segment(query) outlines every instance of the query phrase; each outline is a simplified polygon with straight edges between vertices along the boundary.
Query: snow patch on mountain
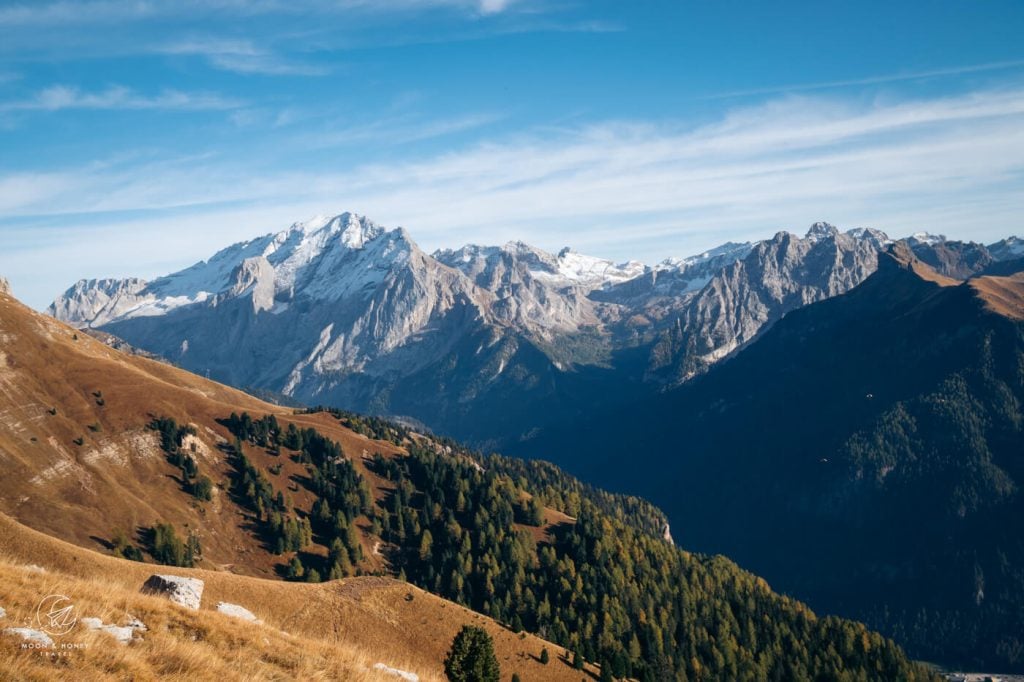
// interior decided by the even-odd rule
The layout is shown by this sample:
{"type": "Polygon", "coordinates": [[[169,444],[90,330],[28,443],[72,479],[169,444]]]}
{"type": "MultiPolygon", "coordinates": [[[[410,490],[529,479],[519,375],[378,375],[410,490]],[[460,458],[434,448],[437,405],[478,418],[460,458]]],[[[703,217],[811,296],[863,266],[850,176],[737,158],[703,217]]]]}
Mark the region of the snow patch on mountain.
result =
{"type": "Polygon", "coordinates": [[[923,231],[918,231],[906,239],[913,245],[920,244],[931,246],[935,246],[943,243],[947,241],[946,236],[933,234],[923,231]]]}
{"type": "Polygon", "coordinates": [[[349,213],[329,218],[322,216],[294,224],[283,231],[227,247],[210,258],[179,272],[149,282],[139,279],[81,280],[55,301],[48,312],[62,321],[85,327],[98,327],[118,320],[165,315],[179,308],[205,303],[218,298],[252,295],[254,311],[274,310],[276,303],[286,302],[301,294],[320,300],[335,300],[378,284],[389,270],[407,261],[410,248],[406,232],[400,228],[390,232],[363,217],[349,213]]]}
{"type": "Polygon", "coordinates": [[[1015,258],[1024,257],[1024,240],[1016,236],[1011,236],[987,247],[995,260],[1007,260],[1015,258]]]}
{"type": "Polygon", "coordinates": [[[630,280],[644,273],[648,269],[644,264],[634,260],[616,264],[609,260],[581,254],[566,246],[557,256],[557,271],[560,276],[575,283],[590,287],[605,286],[630,280]]]}

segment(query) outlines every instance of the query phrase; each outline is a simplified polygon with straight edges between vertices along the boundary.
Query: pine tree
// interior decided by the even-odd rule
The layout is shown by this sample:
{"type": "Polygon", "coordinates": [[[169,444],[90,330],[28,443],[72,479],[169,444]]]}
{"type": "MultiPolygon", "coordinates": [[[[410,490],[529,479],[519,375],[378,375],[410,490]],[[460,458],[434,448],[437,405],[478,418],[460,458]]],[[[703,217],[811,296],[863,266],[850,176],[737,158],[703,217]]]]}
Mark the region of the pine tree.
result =
{"type": "Polygon", "coordinates": [[[542,650],[540,657],[540,662],[546,666],[549,662],[549,653],[547,648],[545,646],[542,650]]]}
{"type": "Polygon", "coordinates": [[[429,529],[422,532],[419,549],[419,556],[422,561],[427,561],[431,555],[433,540],[429,529]]]}
{"type": "Polygon", "coordinates": [[[497,682],[500,678],[500,668],[493,649],[493,642],[489,634],[481,627],[465,625],[454,639],[451,650],[445,660],[445,672],[450,682],[497,682]]]}
{"type": "Polygon", "coordinates": [[[287,578],[293,580],[298,580],[304,577],[305,573],[305,569],[301,561],[298,556],[293,556],[289,563],[287,571],[287,578]]]}
{"type": "Polygon", "coordinates": [[[212,498],[212,494],[213,484],[210,478],[204,475],[199,478],[192,486],[192,491],[195,497],[204,501],[210,501],[212,498]]]}
{"type": "Polygon", "coordinates": [[[186,546],[176,534],[173,527],[169,524],[157,524],[153,529],[153,544],[152,555],[157,562],[167,565],[186,567],[191,565],[191,560],[188,556],[186,546]]]}

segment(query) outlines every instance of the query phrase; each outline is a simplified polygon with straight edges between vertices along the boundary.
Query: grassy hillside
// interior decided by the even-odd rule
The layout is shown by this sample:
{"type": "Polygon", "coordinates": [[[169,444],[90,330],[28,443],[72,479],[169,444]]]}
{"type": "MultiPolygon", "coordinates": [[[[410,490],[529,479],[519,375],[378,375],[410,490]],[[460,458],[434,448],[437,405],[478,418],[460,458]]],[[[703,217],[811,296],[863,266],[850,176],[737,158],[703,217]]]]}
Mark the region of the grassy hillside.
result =
{"type": "Polygon", "coordinates": [[[465,623],[483,627],[493,636],[498,660],[506,677],[517,671],[523,679],[578,681],[580,673],[555,659],[561,650],[535,637],[511,633],[489,619],[402,582],[385,578],[357,578],[314,585],[265,580],[218,571],[162,567],[103,556],[26,528],[6,516],[0,514],[0,606],[6,611],[0,629],[21,626],[33,617],[39,601],[52,593],[71,597],[78,617],[99,617],[106,623],[116,623],[130,613],[149,627],[142,640],[123,647],[103,633],[92,633],[78,626],[60,643],[87,642],[90,648],[54,662],[33,652],[19,650],[20,640],[14,636],[0,637],[0,679],[84,680],[110,678],[155,679],[315,679],[396,680],[372,668],[378,663],[417,674],[423,681],[444,680],[442,661],[455,634],[465,623]],[[139,592],[144,580],[156,572],[201,578],[206,583],[201,611],[193,612],[139,592]],[[261,625],[247,623],[215,612],[220,601],[244,606],[265,622],[261,625]],[[543,667],[538,660],[544,647],[551,651],[552,663],[543,667]]]}

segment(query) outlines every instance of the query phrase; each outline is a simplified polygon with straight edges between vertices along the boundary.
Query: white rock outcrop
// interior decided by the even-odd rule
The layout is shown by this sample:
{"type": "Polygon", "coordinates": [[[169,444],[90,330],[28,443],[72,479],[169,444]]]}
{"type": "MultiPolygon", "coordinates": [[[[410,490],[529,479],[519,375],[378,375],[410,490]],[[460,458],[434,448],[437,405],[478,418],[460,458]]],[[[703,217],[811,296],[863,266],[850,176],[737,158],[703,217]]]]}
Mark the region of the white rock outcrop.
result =
{"type": "Polygon", "coordinates": [[[217,606],[217,611],[223,614],[246,621],[256,623],[263,623],[251,611],[239,605],[223,602],[219,602],[217,606]]]}
{"type": "Polygon", "coordinates": [[[15,627],[17,628],[8,628],[4,630],[5,633],[19,636],[27,642],[42,647],[49,648],[54,646],[54,643],[50,636],[41,631],[29,628],[15,627]]]}
{"type": "Polygon", "coordinates": [[[373,668],[407,681],[408,682],[419,682],[419,675],[388,666],[382,663],[376,663],[373,668]]]}
{"type": "Polygon", "coordinates": [[[129,626],[119,626],[111,624],[104,624],[100,618],[90,617],[86,617],[79,620],[83,626],[90,630],[99,631],[103,632],[113,637],[120,643],[125,644],[131,642],[135,634],[135,629],[129,626]]]}
{"type": "Polygon", "coordinates": [[[142,592],[146,594],[152,594],[164,596],[173,602],[187,608],[195,610],[199,610],[204,586],[204,581],[198,579],[171,575],[158,575],[150,576],[143,586],[142,592]]]}

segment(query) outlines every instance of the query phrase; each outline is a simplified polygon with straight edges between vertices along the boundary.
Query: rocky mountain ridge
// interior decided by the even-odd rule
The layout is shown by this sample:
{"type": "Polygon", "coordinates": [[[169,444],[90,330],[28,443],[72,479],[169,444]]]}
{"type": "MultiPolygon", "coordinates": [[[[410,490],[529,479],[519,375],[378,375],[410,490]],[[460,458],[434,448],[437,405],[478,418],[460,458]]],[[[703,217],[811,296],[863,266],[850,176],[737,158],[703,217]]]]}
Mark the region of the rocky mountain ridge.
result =
{"type": "MultiPolygon", "coordinates": [[[[185,270],[150,282],[137,279],[80,281],[52,304],[49,314],[79,327],[99,328],[184,367],[236,385],[265,388],[308,403],[327,403],[361,411],[414,417],[435,429],[485,444],[514,439],[571,408],[585,410],[598,391],[602,400],[614,401],[688,380],[747,344],[790,310],[848,291],[873,272],[878,250],[893,241],[882,232],[865,228],[842,232],[827,223],[815,223],[803,238],[784,232],[757,243],[728,243],[698,255],[647,266],[634,260],[619,264],[564,249],[556,255],[520,242],[424,253],[402,227],[388,230],[359,215],[348,213],[295,224],[281,232],[234,245],[185,270]],[[489,418],[494,409],[508,410],[509,400],[519,404],[504,424],[489,418]]],[[[1018,247],[1012,238],[989,248],[920,234],[908,242],[926,260],[956,277],[976,273],[1018,247]]]]}

